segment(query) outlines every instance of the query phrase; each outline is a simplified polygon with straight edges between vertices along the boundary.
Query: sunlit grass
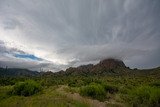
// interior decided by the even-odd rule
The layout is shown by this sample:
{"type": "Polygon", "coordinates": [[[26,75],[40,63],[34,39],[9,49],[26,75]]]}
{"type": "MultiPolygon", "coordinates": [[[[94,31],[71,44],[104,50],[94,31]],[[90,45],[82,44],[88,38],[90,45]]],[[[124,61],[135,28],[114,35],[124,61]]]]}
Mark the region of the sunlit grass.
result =
{"type": "MultiPolygon", "coordinates": [[[[1,100],[0,103],[0,107],[67,107],[71,106],[76,107],[88,107],[88,105],[82,102],[68,98],[67,97],[67,96],[61,93],[56,91],[55,89],[57,88],[54,87],[50,87],[48,88],[43,90],[43,92],[36,95],[31,96],[27,97],[21,96],[11,96],[6,99],[1,100]]],[[[3,91],[2,87],[1,90],[2,91],[3,91]]]]}

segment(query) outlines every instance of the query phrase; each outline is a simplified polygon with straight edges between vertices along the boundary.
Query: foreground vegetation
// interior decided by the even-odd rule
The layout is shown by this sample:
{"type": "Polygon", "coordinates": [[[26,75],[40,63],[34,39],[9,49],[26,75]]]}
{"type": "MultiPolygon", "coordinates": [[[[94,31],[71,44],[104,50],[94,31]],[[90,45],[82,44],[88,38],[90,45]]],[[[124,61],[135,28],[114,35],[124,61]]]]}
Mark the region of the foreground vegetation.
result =
{"type": "Polygon", "coordinates": [[[134,107],[160,107],[160,80],[158,75],[152,76],[154,75],[146,76],[133,76],[135,75],[129,76],[88,76],[56,76],[46,75],[48,76],[30,77],[15,77],[17,78],[5,77],[0,79],[0,107],[38,107],[42,107],[46,106],[51,107],[66,107],[70,106],[77,107],[91,107],[98,103],[95,107],[100,105],[102,106],[111,106],[123,107],[127,106],[134,107]]]}

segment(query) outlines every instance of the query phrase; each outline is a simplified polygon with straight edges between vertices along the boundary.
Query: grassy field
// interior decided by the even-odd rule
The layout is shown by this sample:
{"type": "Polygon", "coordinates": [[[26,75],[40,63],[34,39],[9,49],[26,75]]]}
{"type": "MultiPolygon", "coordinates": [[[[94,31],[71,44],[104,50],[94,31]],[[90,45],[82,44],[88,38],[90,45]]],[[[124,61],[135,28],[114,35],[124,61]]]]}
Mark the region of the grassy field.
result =
{"type": "Polygon", "coordinates": [[[160,79],[159,75],[127,75],[123,76],[60,76],[62,77],[56,76],[51,76],[24,78],[26,77],[16,78],[1,78],[0,95],[0,107],[160,107],[160,79]],[[38,88],[36,87],[40,87],[40,91],[38,88]],[[33,92],[30,95],[29,92],[33,92]]]}
{"type": "Polygon", "coordinates": [[[8,96],[7,93],[11,88],[11,86],[7,86],[3,87],[0,87],[0,92],[1,98],[0,103],[0,107],[89,107],[89,103],[88,105],[87,102],[83,102],[76,100],[75,100],[70,97],[69,99],[66,94],[62,92],[57,90],[58,87],[53,86],[46,88],[41,92],[35,95],[27,97],[21,96],[15,96],[17,95],[12,96],[8,96]]]}

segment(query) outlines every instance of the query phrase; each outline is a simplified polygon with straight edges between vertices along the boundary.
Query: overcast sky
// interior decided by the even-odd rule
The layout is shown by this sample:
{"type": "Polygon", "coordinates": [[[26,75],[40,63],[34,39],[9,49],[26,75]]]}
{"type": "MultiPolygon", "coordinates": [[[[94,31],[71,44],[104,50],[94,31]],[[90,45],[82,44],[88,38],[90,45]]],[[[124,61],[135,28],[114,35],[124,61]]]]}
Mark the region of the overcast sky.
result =
{"type": "Polygon", "coordinates": [[[17,67],[28,68],[34,70],[40,70],[40,68],[47,70],[57,71],[72,66],[77,66],[82,64],[95,63],[103,59],[112,57],[120,59],[124,61],[126,65],[132,68],[150,68],[160,66],[160,0],[0,0],[0,66],[17,67]]]}

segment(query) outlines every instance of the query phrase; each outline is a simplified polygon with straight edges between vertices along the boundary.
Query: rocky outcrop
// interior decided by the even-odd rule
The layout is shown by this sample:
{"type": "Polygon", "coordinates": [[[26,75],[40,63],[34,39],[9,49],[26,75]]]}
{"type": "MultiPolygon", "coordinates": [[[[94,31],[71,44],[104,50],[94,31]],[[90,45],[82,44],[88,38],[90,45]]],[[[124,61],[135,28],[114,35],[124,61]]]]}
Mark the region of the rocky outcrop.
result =
{"type": "Polygon", "coordinates": [[[99,62],[99,63],[95,65],[91,64],[79,66],[80,67],[71,67],[67,69],[66,70],[64,73],[66,75],[85,75],[92,74],[90,75],[94,74],[99,75],[103,74],[107,74],[118,73],[114,70],[120,68],[127,68],[123,62],[123,61],[116,59],[108,58],[110,59],[106,59],[99,62]]]}
{"type": "Polygon", "coordinates": [[[107,69],[114,69],[118,67],[124,67],[125,68],[126,67],[124,63],[123,62],[123,61],[116,59],[109,58],[111,59],[106,59],[99,62],[101,63],[99,63],[95,66],[101,67],[105,67],[107,69]]]}

